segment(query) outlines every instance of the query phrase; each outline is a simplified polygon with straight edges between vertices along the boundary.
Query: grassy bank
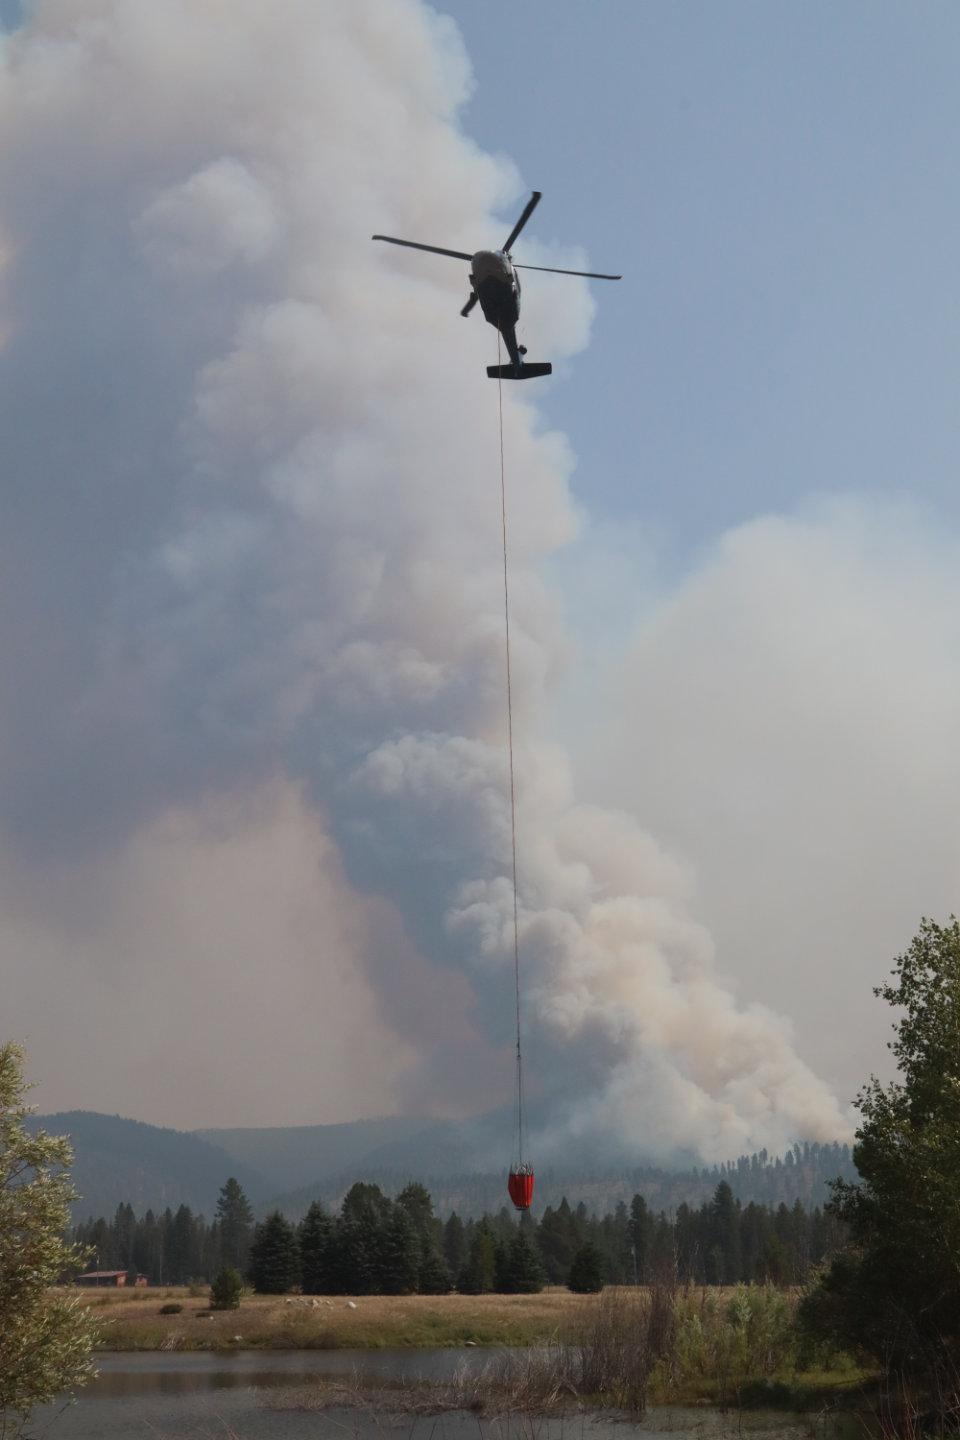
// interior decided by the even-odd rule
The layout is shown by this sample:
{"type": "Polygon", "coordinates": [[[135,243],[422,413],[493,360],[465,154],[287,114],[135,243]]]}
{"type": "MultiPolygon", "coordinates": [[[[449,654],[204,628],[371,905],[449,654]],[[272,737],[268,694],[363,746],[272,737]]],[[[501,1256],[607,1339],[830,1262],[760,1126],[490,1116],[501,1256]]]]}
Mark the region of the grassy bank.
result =
{"type": "MultiPolygon", "coordinates": [[[[774,1406],[795,1410],[838,1408],[855,1403],[869,1377],[837,1357],[825,1368],[813,1369],[801,1353],[794,1324],[796,1297],[755,1286],[732,1290],[606,1291],[602,1297],[578,1297],[559,1287],[528,1296],[290,1297],[245,1296],[239,1310],[211,1313],[206,1295],[191,1295],[186,1289],[104,1290],[87,1297],[101,1331],[103,1351],[286,1350],[511,1346],[526,1351],[466,1369],[453,1386],[391,1388],[395,1408],[550,1411],[572,1405],[640,1410],[645,1403],[774,1406]],[[174,1305],[179,1313],[160,1313],[174,1305]]],[[[314,1386],[311,1404],[344,1403],[340,1381],[314,1386]]]]}
{"type": "Polygon", "coordinates": [[[563,1288],[551,1288],[538,1295],[297,1297],[245,1296],[239,1310],[211,1313],[207,1296],[191,1296],[185,1288],[91,1291],[88,1301],[101,1331],[101,1349],[112,1351],[267,1349],[409,1348],[543,1344],[574,1325],[583,1301],[563,1288]],[[161,1308],[175,1303],[183,1306],[179,1314],[161,1315],[161,1308]]]}

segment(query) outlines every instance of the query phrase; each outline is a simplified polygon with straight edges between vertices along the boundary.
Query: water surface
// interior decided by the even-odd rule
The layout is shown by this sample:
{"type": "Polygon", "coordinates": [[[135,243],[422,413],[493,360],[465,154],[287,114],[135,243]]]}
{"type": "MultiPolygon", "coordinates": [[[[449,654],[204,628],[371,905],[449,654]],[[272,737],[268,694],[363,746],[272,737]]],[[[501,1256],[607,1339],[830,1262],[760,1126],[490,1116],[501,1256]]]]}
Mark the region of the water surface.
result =
{"type": "Polygon", "coordinates": [[[659,1440],[719,1440],[746,1436],[753,1440],[837,1440],[842,1431],[834,1424],[772,1412],[723,1413],[710,1409],[652,1408],[641,1423],[613,1419],[605,1415],[572,1415],[547,1419],[526,1417],[486,1418],[460,1412],[422,1418],[358,1404],[316,1410],[310,1403],[311,1389],[320,1378],[351,1383],[358,1377],[372,1385],[449,1380],[459,1366],[483,1364],[494,1352],[482,1349],[426,1351],[394,1350],[118,1354],[99,1357],[100,1374],[69,1407],[52,1406],[36,1412],[31,1433],[52,1440],[251,1440],[659,1440]]]}

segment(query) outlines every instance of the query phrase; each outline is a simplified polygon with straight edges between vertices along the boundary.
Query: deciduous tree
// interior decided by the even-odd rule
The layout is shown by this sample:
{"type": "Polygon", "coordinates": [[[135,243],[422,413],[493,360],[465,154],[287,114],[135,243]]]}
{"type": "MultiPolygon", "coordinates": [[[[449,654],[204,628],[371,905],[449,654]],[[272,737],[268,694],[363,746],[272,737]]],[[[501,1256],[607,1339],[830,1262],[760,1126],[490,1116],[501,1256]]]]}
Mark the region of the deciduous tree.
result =
{"type": "Polygon", "coordinates": [[[897,1009],[891,1048],[900,1071],[897,1079],[887,1085],[872,1077],[856,1101],[861,1115],[853,1156],[862,1182],[836,1184],[831,1209],[849,1228],[851,1246],[836,1258],[803,1310],[811,1330],[863,1350],[894,1370],[933,1370],[956,1377],[960,1358],[960,1078],[960,925],[953,916],[946,927],[925,919],[907,952],[895,961],[891,981],[874,992],[897,1009]]]}
{"type": "Polygon", "coordinates": [[[88,1312],[77,1298],[52,1297],[49,1288],[65,1275],[82,1268],[84,1253],[64,1240],[71,1202],[75,1197],[67,1175],[72,1156],[68,1139],[39,1132],[32,1135],[25,1124],[31,1109],[24,1104],[27,1087],[23,1077],[23,1054],[20,1047],[10,1043],[0,1046],[0,1434],[17,1434],[33,1407],[86,1382],[93,1375],[92,1354],[95,1332],[88,1312]]]}

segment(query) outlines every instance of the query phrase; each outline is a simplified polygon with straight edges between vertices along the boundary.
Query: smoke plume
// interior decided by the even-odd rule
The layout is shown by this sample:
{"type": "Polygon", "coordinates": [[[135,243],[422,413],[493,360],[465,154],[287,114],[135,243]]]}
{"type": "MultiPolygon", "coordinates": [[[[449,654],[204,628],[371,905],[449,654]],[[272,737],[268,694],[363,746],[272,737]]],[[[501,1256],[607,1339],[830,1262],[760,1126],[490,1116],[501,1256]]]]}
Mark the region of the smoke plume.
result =
{"type": "MultiPolygon", "coordinates": [[[[5,966],[23,1003],[13,1026],[63,1038],[79,1016],[115,1027],[161,1025],[170,1060],[192,1056],[171,1123],[346,1118],[369,1106],[481,1111],[509,1096],[513,990],[496,393],[483,374],[497,343],[488,326],[456,319],[467,290],[465,265],[370,244],[376,230],[468,250],[499,242],[525,189],[511,166],[478,151],[457,124],[471,75],[454,26],[416,0],[168,0],[36,0],[0,53],[0,235],[2,239],[0,389],[7,521],[0,536],[0,655],[6,679],[0,735],[0,814],[6,857],[5,966]],[[218,1085],[198,1100],[197,1016],[217,1000],[222,1024],[203,1056],[218,1085]],[[258,1021],[285,1057],[250,1079],[229,1041],[256,1043],[258,1021]]],[[[550,1117],[536,1144],[547,1158],[587,1134],[629,1154],[727,1156],[745,1148],[840,1135],[845,1122],[832,1095],[796,1055],[788,1024],[763,1006],[739,1004],[715,972],[711,939],[688,914],[688,875],[628,814],[578,803],[566,754],[548,738],[552,689],[569,656],[559,601],[543,578],[543,561],[577,535],[567,440],[544,429],[533,395],[504,394],[513,612],[523,993],[531,1085],[550,1117]]],[[[524,317],[539,354],[561,361],[587,344],[592,306],[584,283],[538,276],[525,295],[524,317]]],[[[120,1107],[144,1114],[150,1067],[122,1069],[126,1043],[110,1076],[120,1107]]],[[[70,1047],[79,1104],[108,1088],[98,1059],[70,1047]]]]}

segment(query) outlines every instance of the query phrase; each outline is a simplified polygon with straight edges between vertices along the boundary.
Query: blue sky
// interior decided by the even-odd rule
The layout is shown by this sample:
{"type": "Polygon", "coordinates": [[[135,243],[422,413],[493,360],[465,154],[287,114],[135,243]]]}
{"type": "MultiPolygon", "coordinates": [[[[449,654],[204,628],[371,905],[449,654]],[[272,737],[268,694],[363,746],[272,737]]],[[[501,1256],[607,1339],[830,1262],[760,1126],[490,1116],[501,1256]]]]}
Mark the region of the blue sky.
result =
{"type": "Polygon", "coordinates": [[[478,82],[464,125],[480,145],[513,156],[529,186],[545,192],[533,229],[540,237],[585,245],[592,265],[625,273],[619,285],[594,284],[598,309],[593,345],[543,402],[548,414],[568,431],[580,462],[573,486],[594,515],[620,520],[640,514],[660,530],[674,565],[720,529],[766,510],[789,509],[810,492],[908,492],[956,523],[958,458],[957,382],[960,377],[960,287],[957,253],[960,184],[954,158],[960,122],[960,11],[951,4],[797,3],[769,0],[666,4],[611,0],[600,7],[532,0],[521,6],[451,0],[437,8],[454,16],[463,33],[478,82]]]}

